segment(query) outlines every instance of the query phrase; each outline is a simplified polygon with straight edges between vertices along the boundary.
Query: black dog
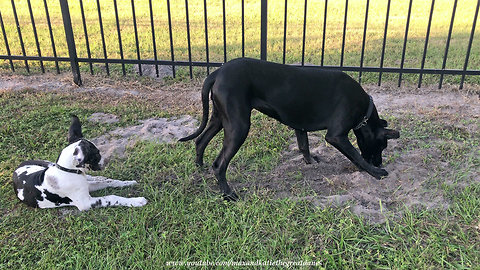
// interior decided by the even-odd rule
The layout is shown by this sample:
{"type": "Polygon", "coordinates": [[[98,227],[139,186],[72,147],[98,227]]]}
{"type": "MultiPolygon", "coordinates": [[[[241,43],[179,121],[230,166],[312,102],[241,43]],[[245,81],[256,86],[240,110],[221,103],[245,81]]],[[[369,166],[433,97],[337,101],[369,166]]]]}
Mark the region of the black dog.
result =
{"type": "Polygon", "coordinates": [[[335,147],[358,167],[378,179],[389,174],[386,170],[378,168],[382,162],[381,152],[387,147],[387,139],[399,138],[399,131],[386,129],[387,122],[379,117],[371,98],[356,81],[343,72],[329,71],[313,68],[303,68],[284,65],[253,59],[242,58],[229,61],[205,79],[202,90],[203,119],[200,126],[195,133],[179,140],[184,141],[190,140],[200,135],[196,141],[196,164],[202,167],[204,150],[212,138],[224,127],[223,148],[213,164],[214,172],[225,199],[234,200],[239,198],[230,188],[226,181],[226,168],[245,140],[249,132],[251,110],[255,109],[294,129],[299,147],[307,163],[311,163],[315,159],[310,156],[307,132],[328,129],[325,140],[335,147]],[[348,138],[348,133],[352,128],[354,132],[362,155],[353,147],[348,138]],[[209,104],[208,96],[210,92],[213,103],[212,115],[207,127],[209,104]]]}

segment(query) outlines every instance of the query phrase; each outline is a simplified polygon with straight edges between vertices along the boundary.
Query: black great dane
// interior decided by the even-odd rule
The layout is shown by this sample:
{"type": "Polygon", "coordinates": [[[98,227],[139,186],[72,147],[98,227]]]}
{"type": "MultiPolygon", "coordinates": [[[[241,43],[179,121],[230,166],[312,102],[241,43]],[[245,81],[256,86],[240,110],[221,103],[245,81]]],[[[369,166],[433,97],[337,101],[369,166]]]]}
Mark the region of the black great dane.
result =
{"type": "Polygon", "coordinates": [[[387,129],[387,122],[379,117],[372,99],[354,79],[341,71],[329,71],[316,68],[304,68],[245,58],[239,58],[228,62],[207,77],[204,82],[201,95],[203,108],[203,116],[201,124],[196,132],[179,140],[186,141],[197,137],[196,142],[196,165],[203,166],[204,150],[213,137],[223,128],[224,132],[223,148],[213,164],[214,171],[225,200],[235,200],[239,197],[231,190],[226,180],[226,170],[229,163],[244,142],[249,132],[251,111],[255,109],[294,129],[299,148],[306,162],[310,163],[317,159],[309,153],[307,132],[327,129],[325,139],[356,165],[359,169],[364,170],[377,179],[387,175],[387,171],[381,168],[382,160],[381,153],[387,146],[387,140],[399,138],[399,131],[387,129]],[[361,155],[348,140],[348,132],[353,129],[357,140],[361,155]],[[212,114],[207,127],[209,112],[209,98],[210,91],[213,104],[212,114]]]}

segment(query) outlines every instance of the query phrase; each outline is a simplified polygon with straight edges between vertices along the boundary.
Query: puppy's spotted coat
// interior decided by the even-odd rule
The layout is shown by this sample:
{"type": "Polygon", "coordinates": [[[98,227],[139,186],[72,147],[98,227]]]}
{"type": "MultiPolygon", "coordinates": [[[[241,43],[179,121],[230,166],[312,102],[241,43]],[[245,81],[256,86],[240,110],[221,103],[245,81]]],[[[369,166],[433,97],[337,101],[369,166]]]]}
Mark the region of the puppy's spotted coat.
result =
{"type": "Polygon", "coordinates": [[[91,197],[89,192],[110,187],[121,187],[133,185],[137,183],[136,181],[123,181],[110,179],[99,176],[92,176],[85,174],[86,170],[90,169],[96,171],[101,170],[101,156],[96,146],[91,142],[83,138],[80,121],[76,116],[72,116],[72,122],[69,130],[68,139],[69,145],[63,149],[56,163],[41,160],[25,161],[14,171],[13,176],[14,189],[17,196],[21,201],[32,207],[45,208],[50,208],[66,206],[75,206],[80,210],[86,210],[97,207],[120,206],[138,207],[143,206],[148,202],[144,197],[128,198],[112,195],[101,197],[91,197]]]}

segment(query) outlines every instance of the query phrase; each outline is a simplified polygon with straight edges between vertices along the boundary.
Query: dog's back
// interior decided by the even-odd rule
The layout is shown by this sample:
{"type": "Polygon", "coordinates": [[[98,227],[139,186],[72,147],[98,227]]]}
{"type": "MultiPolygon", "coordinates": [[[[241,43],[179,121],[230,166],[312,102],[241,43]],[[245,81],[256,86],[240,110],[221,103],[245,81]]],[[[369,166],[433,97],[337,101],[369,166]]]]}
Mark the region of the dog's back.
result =
{"type": "Polygon", "coordinates": [[[32,207],[39,207],[37,202],[43,200],[42,193],[37,187],[43,184],[44,178],[45,173],[48,168],[54,164],[48,161],[32,160],[28,161],[22,162],[19,166],[14,172],[12,177],[13,181],[14,190],[18,198],[23,202],[32,207]]]}

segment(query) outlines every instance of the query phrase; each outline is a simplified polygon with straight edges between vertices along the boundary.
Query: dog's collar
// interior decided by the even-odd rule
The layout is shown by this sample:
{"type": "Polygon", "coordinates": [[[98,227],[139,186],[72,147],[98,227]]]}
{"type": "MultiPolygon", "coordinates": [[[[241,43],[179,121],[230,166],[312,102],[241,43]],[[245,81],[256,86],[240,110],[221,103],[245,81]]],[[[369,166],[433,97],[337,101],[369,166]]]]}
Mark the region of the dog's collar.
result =
{"type": "Polygon", "coordinates": [[[55,162],[55,167],[63,171],[71,173],[79,174],[83,174],[83,171],[78,169],[69,169],[62,166],[56,163],[55,162]]]}
{"type": "Polygon", "coordinates": [[[373,111],[373,108],[374,106],[372,97],[369,94],[369,104],[368,109],[366,114],[362,120],[357,126],[353,128],[353,130],[357,130],[365,126],[371,115],[373,111]]]}

